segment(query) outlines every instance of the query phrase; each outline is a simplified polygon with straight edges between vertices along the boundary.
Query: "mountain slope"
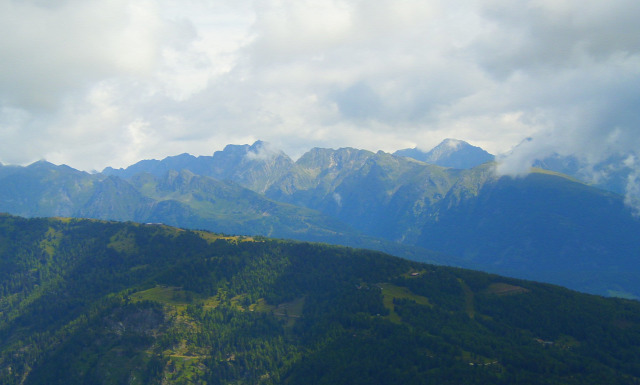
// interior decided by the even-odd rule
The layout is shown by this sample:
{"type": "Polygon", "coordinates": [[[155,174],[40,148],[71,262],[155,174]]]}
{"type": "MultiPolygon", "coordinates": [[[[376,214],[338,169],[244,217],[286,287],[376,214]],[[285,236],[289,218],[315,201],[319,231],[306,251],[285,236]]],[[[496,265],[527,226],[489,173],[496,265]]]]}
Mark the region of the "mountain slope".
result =
{"type": "MultiPolygon", "coordinates": [[[[28,167],[11,167],[3,166],[0,170],[7,170],[6,174],[0,172],[0,211],[29,217],[50,216],[62,216],[159,223],[231,234],[257,235],[323,242],[375,249],[418,260],[444,263],[448,258],[426,250],[368,236],[333,217],[328,216],[311,209],[271,200],[260,194],[242,187],[232,181],[222,181],[193,173],[187,170],[166,172],[159,177],[148,173],[140,173],[124,179],[114,175],[90,174],[64,166],[58,166],[45,162],[38,162],[28,167]]],[[[257,162],[250,167],[260,168],[257,162]]]]}
{"type": "Polygon", "coordinates": [[[381,152],[373,153],[350,149],[328,150],[315,149],[306,154],[296,162],[294,171],[267,190],[266,195],[270,198],[311,208],[338,219],[369,235],[411,244],[416,226],[429,211],[433,203],[442,198],[454,182],[459,172],[455,170],[449,170],[381,152]],[[292,183],[298,175],[308,175],[306,183],[292,183]]]}
{"type": "Polygon", "coordinates": [[[417,244],[437,250],[445,250],[464,259],[463,266],[477,268],[507,275],[558,283],[580,290],[612,295],[626,293],[638,298],[640,291],[636,277],[640,267],[640,260],[636,257],[640,252],[640,222],[625,205],[620,196],[598,190],[560,175],[535,172],[522,179],[504,178],[490,178],[474,186],[472,182],[466,187],[455,186],[447,197],[440,203],[437,218],[427,223],[417,244]]]}
{"type": "Polygon", "coordinates": [[[455,383],[634,384],[640,380],[640,303],[580,294],[560,288],[475,272],[416,263],[373,252],[313,244],[219,236],[211,233],[186,231],[164,226],[79,220],[29,219],[0,215],[0,382],[4,384],[84,384],[88,383],[177,384],[262,384],[455,383]]]}
{"type": "MultiPolygon", "coordinates": [[[[191,219],[182,215],[181,220],[167,221],[167,215],[152,214],[150,221],[158,221],[169,224],[195,228],[201,228],[239,234],[249,234],[270,236],[275,233],[280,237],[298,238],[300,234],[319,239],[350,231],[347,227],[338,222],[313,211],[272,201],[252,191],[233,183],[219,181],[212,178],[195,175],[188,171],[184,170],[180,172],[171,171],[162,178],[149,179],[142,175],[135,177],[132,181],[133,186],[155,202],[178,202],[190,209],[191,219]]],[[[176,210],[176,215],[181,215],[180,210],[176,210]]]]}
{"type": "Polygon", "coordinates": [[[640,298],[640,282],[633,278],[640,271],[635,261],[640,245],[640,221],[624,204],[624,198],[586,185],[558,174],[538,172],[527,178],[496,178],[493,164],[488,163],[469,169],[447,168],[385,153],[353,149],[313,149],[294,162],[281,152],[262,142],[249,146],[229,146],[212,157],[179,156],[160,161],[139,164],[137,171],[154,164],[149,171],[158,172],[196,162],[188,167],[208,173],[204,176],[188,168],[166,171],[161,175],[143,172],[125,178],[85,173],[66,167],[39,162],[29,167],[0,167],[0,210],[26,216],[72,216],[160,223],[226,233],[269,236],[324,242],[375,249],[412,259],[466,267],[555,283],[592,293],[640,298]]]}
{"type": "Polygon", "coordinates": [[[286,182],[286,188],[271,188],[266,194],[276,199],[312,208],[334,217],[369,235],[438,251],[461,258],[449,263],[476,269],[561,284],[579,290],[606,295],[621,295],[640,298],[640,284],[633,278],[640,270],[640,266],[635,261],[640,249],[640,221],[625,204],[622,196],[607,193],[561,175],[539,171],[526,178],[497,178],[491,163],[467,170],[447,169],[382,153],[370,154],[360,162],[339,169],[340,178],[331,179],[332,183],[309,182],[296,185],[286,182]]]}

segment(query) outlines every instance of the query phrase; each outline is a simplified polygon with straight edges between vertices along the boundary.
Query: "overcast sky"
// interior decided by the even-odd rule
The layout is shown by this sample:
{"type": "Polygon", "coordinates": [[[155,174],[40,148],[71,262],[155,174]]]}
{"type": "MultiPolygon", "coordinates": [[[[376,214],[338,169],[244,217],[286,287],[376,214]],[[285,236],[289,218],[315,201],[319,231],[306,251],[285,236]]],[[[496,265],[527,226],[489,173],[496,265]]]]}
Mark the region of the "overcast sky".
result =
{"type": "MultiPolygon", "coordinates": [[[[557,152],[596,161],[613,154],[627,154],[640,146],[640,1],[634,0],[229,0],[0,0],[0,163],[25,165],[41,158],[85,170],[127,166],[139,160],[179,154],[209,155],[229,144],[249,144],[261,138],[295,158],[313,147],[350,147],[389,151],[416,146],[428,150],[446,138],[462,139],[496,154],[508,151],[529,136],[533,139],[517,149],[505,164],[504,171],[516,171],[527,166],[534,157],[557,152]]],[[[637,159],[627,157],[626,162],[637,168],[637,159]]]]}

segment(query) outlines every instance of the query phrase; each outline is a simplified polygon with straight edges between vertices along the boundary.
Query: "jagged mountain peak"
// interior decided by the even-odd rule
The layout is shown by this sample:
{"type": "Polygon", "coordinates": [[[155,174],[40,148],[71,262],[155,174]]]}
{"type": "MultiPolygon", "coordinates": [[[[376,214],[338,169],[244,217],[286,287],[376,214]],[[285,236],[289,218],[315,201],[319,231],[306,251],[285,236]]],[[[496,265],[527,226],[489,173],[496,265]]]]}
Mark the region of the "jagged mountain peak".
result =
{"type": "MultiPolygon", "coordinates": [[[[42,159],[41,159],[25,167],[28,169],[33,169],[31,170],[40,169],[42,170],[47,169],[56,169],[59,167],[54,164],[46,160],[42,159]]],[[[61,164],[60,168],[68,168],[68,166],[62,165],[61,164]]]]}
{"type": "Polygon", "coordinates": [[[281,150],[272,145],[267,142],[261,141],[257,141],[251,145],[227,145],[224,150],[214,152],[211,163],[210,176],[219,179],[231,180],[249,189],[262,193],[273,183],[290,170],[294,165],[293,160],[281,150]]]}
{"type": "Polygon", "coordinates": [[[255,161],[266,161],[271,160],[275,158],[284,158],[289,159],[288,155],[268,142],[258,140],[248,148],[248,150],[245,156],[248,160],[255,161]]]}
{"type": "Polygon", "coordinates": [[[329,168],[341,168],[347,165],[360,164],[375,154],[366,150],[362,150],[349,147],[345,147],[336,150],[324,148],[314,148],[303,155],[296,163],[299,166],[310,169],[318,168],[322,169],[329,168]]]}
{"type": "Polygon", "coordinates": [[[481,148],[470,144],[462,140],[447,138],[438,145],[429,151],[425,152],[417,148],[399,150],[394,153],[394,155],[412,158],[421,161],[445,167],[464,169],[472,168],[484,163],[494,160],[494,156],[490,154],[481,148]]]}
{"type": "Polygon", "coordinates": [[[268,161],[277,158],[290,158],[285,153],[268,142],[258,140],[251,145],[245,144],[241,145],[233,144],[226,145],[223,150],[214,152],[213,156],[214,160],[232,160],[244,162],[253,161],[268,161]]]}
{"type": "Polygon", "coordinates": [[[450,138],[447,138],[427,153],[428,154],[427,158],[433,162],[437,161],[444,158],[449,157],[458,152],[467,150],[474,148],[479,149],[479,147],[475,147],[464,141],[450,138]]]}
{"type": "Polygon", "coordinates": [[[467,142],[460,140],[451,138],[447,138],[442,141],[439,146],[447,146],[454,149],[458,149],[460,146],[469,145],[467,142]]]}

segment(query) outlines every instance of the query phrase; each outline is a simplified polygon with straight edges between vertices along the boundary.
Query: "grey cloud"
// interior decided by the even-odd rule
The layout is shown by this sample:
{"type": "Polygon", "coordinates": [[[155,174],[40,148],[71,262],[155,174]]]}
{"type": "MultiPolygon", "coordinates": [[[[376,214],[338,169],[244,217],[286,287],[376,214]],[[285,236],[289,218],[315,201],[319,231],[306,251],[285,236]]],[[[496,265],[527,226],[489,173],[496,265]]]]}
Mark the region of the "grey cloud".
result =
{"type": "Polygon", "coordinates": [[[381,116],[383,104],[380,97],[366,84],[361,82],[351,86],[346,89],[335,94],[334,99],[341,113],[345,118],[358,119],[376,118],[381,116]]]}
{"type": "Polygon", "coordinates": [[[0,55],[11,58],[0,75],[0,119],[0,160],[18,162],[44,157],[83,168],[126,165],[142,158],[161,157],[183,152],[208,155],[230,143],[250,143],[263,138],[293,157],[312,147],[356,147],[389,151],[415,145],[428,149],[448,137],[462,138],[498,154],[530,135],[534,141],[512,153],[510,165],[525,165],[541,153],[580,153],[583,158],[602,158],[637,145],[638,77],[638,28],[632,16],[639,6],[629,1],[481,1],[461,5],[443,1],[311,1],[211,2],[89,1],[70,0],[50,9],[32,5],[1,5],[0,28],[17,27],[13,40],[0,42],[0,55]],[[56,28],[21,28],[7,14],[35,25],[47,20],[56,28]],[[22,142],[29,137],[29,148],[22,142]]]}
{"type": "Polygon", "coordinates": [[[632,0],[615,0],[604,2],[598,0],[553,2],[528,0],[519,1],[490,1],[483,6],[482,13],[487,19],[489,27],[476,39],[471,49],[477,53],[477,59],[486,69],[495,74],[507,75],[519,70],[531,71],[540,69],[555,70],[559,68],[579,67],[590,61],[608,60],[612,55],[635,53],[640,49],[640,37],[638,33],[637,16],[640,12],[640,3],[632,0]]]}
{"type": "Polygon", "coordinates": [[[578,76],[561,72],[554,78],[548,79],[560,85],[549,85],[549,90],[545,90],[546,84],[536,85],[532,83],[537,79],[524,83],[525,87],[530,87],[538,100],[539,104],[534,104],[525,98],[524,104],[530,103],[531,107],[520,106],[531,120],[538,120],[543,127],[534,141],[537,145],[529,147],[522,147],[517,151],[528,151],[533,158],[539,150],[545,153],[553,151],[563,154],[576,154],[592,164],[615,154],[625,154],[640,148],[640,137],[637,130],[640,124],[640,69],[630,64],[622,65],[614,63],[615,73],[610,69],[602,66],[596,67],[590,71],[586,69],[578,76]]]}
{"type": "Polygon", "coordinates": [[[483,10],[491,27],[469,46],[481,68],[493,77],[500,90],[506,91],[505,102],[500,108],[520,111],[520,121],[536,129],[530,134],[533,138],[519,145],[504,156],[497,170],[504,174],[521,175],[527,172],[535,160],[556,154],[574,156],[582,165],[581,175],[587,180],[597,181],[623,171],[629,174],[626,191],[628,202],[636,201],[640,196],[636,187],[638,164],[623,161],[632,157],[640,146],[640,80],[640,31],[635,17],[640,11],[640,3],[623,0],[610,2],[588,1],[547,2],[543,1],[494,2],[486,4],[483,10]]]}
{"type": "Polygon", "coordinates": [[[4,67],[0,73],[0,98],[4,104],[33,111],[44,109],[50,111],[59,107],[64,98],[110,76],[132,74],[137,75],[151,70],[160,52],[160,42],[157,38],[162,26],[149,2],[101,1],[68,1],[45,7],[41,3],[5,1],[0,5],[0,33],[5,37],[0,44],[4,67]]]}
{"type": "Polygon", "coordinates": [[[637,205],[640,198],[637,175],[640,170],[640,164],[629,159],[635,159],[640,143],[638,128],[640,124],[640,70],[628,69],[618,73],[613,77],[606,73],[596,73],[567,82],[574,87],[573,97],[559,100],[550,95],[548,101],[537,112],[530,111],[531,115],[538,114],[538,119],[544,122],[542,127],[531,140],[517,147],[503,158],[498,168],[499,173],[511,175],[521,175],[527,172],[535,160],[555,154],[574,157],[579,160],[582,168],[579,173],[584,180],[597,183],[619,175],[628,175],[628,181],[625,186],[627,203],[637,205]]]}

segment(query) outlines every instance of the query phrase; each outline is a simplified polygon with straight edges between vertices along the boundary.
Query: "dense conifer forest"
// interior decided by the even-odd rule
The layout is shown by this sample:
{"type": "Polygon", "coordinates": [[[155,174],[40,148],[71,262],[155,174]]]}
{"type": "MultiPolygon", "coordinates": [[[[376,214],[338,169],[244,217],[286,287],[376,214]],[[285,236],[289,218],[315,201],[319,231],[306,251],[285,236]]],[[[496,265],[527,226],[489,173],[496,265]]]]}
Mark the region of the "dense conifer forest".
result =
{"type": "Polygon", "coordinates": [[[319,244],[181,230],[161,225],[70,219],[27,219],[5,215],[0,217],[0,384],[478,384],[640,384],[640,305],[637,301],[599,297],[570,291],[564,288],[471,271],[407,261],[377,252],[319,244]]]}

